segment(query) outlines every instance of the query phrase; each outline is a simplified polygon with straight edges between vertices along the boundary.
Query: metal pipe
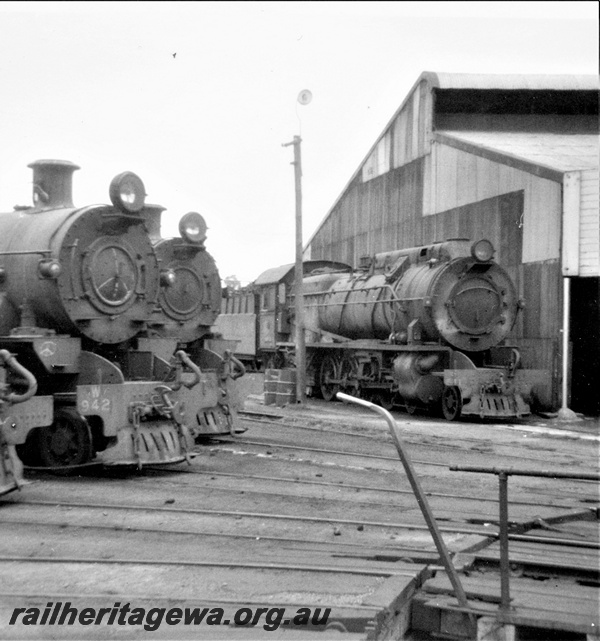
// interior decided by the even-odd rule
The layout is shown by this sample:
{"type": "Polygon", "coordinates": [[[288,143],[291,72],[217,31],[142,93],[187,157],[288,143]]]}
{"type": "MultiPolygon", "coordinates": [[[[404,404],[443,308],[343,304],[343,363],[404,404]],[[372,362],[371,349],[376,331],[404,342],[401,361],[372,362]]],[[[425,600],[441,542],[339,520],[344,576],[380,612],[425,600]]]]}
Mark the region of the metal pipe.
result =
{"type": "Polygon", "coordinates": [[[568,410],[568,384],[569,362],[570,319],[570,278],[566,277],[563,280],[563,325],[562,348],[562,374],[561,409],[568,410]]]}
{"type": "Polygon", "coordinates": [[[537,471],[515,468],[496,468],[473,466],[452,466],[448,469],[452,471],[473,472],[477,473],[500,474],[519,476],[525,476],[569,479],[591,481],[600,481],[600,474],[588,473],[583,473],[556,471],[537,471]]]}
{"type": "Polygon", "coordinates": [[[509,584],[510,580],[509,547],[508,536],[508,475],[504,472],[499,473],[499,490],[500,542],[500,571],[501,593],[501,600],[500,607],[503,612],[508,612],[510,608],[510,588],[509,584]]]}
{"type": "Polygon", "coordinates": [[[413,467],[411,460],[402,443],[397,425],[393,417],[387,410],[373,403],[341,393],[337,393],[336,397],[345,402],[357,404],[372,410],[385,418],[408,479],[433,539],[447,574],[454,589],[455,595],[461,607],[468,608],[467,598],[436,521],[413,467]]]}
{"type": "Polygon", "coordinates": [[[48,249],[45,250],[41,249],[39,250],[31,250],[23,251],[17,250],[0,252],[0,256],[11,256],[32,255],[42,255],[51,254],[52,250],[48,249]]]}
{"type": "Polygon", "coordinates": [[[181,381],[186,388],[190,389],[200,382],[201,378],[201,371],[199,367],[195,364],[184,350],[178,350],[175,355],[178,356],[182,363],[186,365],[193,372],[194,376],[193,380],[190,382],[185,382],[181,381]]]}

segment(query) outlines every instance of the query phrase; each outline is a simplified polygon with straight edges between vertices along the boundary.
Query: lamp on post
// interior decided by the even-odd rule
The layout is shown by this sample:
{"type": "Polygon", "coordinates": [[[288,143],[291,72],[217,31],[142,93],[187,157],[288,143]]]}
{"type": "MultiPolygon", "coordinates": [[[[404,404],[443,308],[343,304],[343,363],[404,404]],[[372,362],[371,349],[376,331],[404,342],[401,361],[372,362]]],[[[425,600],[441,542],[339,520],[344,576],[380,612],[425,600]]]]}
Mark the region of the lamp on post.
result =
{"type": "MultiPolygon", "coordinates": [[[[296,134],[292,142],[283,144],[284,148],[293,144],[294,150],[294,161],[290,164],[294,165],[295,187],[295,313],[295,346],[296,368],[296,398],[298,403],[304,404],[306,400],[306,354],[304,324],[303,284],[303,259],[302,222],[302,194],[301,179],[302,175],[301,160],[301,137],[296,134]]],[[[312,99],[311,91],[304,90],[298,95],[297,102],[303,105],[309,104],[312,99]]]]}

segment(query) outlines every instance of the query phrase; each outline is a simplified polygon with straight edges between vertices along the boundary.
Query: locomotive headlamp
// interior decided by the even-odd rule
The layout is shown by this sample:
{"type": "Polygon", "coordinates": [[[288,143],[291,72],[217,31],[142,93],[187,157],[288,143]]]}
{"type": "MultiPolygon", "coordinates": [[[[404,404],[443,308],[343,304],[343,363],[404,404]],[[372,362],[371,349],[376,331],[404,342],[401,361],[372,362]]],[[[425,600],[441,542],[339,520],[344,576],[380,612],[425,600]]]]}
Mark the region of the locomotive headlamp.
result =
{"type": "Polygon", "coordinates": [[[179,228],[180,234],[184,240],[194,244],[201,244],[205,241],[206,237],[207,226],[203,217],[198,212],[189,212],[182,217],[179,224],[179,228]]]}
{"type": "Polygon", "coordinates": [[[166,287],[170,287],[174,285],[176,281],[176,276],[175,272],[171,269],[162,270],[160,274],[160,282],[161,286],[166,287]]]}
{"type": "Polygon", "coordinates": [[[62,270],[60,263],[56,260],[41,260],[38,265],[39,274],[43,278],[52,279],[56,279],[61,274],[62,270]]]}
{"type": "Polygon", "coordinates": [[[492,244],[489,240],[483,239],[474,243],[471,247],[471,254],[473,258],[480,262],[486,262],[490,261],[493,257],[495,250],[492,244]]]}
{"type": "Polygon", "coordinates": [[[144,206],[146,193],[144,185],[141,179],[135,174],[131,172],[124,172],[114,177],[110,184],[109,191],[110,198],[113,205],[125,213],[138,213],[144,206]]]}

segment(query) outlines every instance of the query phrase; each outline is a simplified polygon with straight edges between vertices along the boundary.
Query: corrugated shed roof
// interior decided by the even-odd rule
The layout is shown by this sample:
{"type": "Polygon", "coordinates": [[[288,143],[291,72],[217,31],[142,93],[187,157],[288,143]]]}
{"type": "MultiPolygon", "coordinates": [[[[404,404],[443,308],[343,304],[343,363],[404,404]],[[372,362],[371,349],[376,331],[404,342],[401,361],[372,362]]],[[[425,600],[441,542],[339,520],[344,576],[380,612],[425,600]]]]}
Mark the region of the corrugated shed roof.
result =
{"type": "MultiPolygon", "coordinates": [[[[262,273],[258,277],[254,282],[255,285],[264,285],[277,283],[286,277],[289,273],[295,269],[295,263],[292,263],[269,269],[262,273]]],[[[351,270],[350,266],[342,262],[323,260],[305,260],[303,263],[303,272],[306,276],[316,270],[327,269],[337,271],[346,271],[351,270]]]]}
{"type": "MultiPolygon", "coordinates": [[[[383,136],[389,129],[399,114],[412,98],[413,93],[417,90],[422,81],[426,81],[432,89],[438,88],[443,89],[536,90],[600,90],[600,75],[589,75],[513,74],[478,74],[434,72],[426,71],[422,72],[402,103],[384,129],[382,135],[378,137],[340,194],[335,200],[327,213],[311,235],[304,247],[308,247],[323,225],[354,179],[360,172],[365,162],[383,136]]],[[[483,147],[483,142],[473,143],[483,147]]],[[[465,135],[464,131],[456,134],[465,135]]],[[[502,153],[511,154],[508,150],[502,153]]],[[[566,168],[559,171],[567,171],[566,168]]]]}
{"type": "Polygon", "coordinates": [[[295,265],[294,263],[272,268],[271,268],[260,274],[254,282],[255,285],[261,285],[277,283],[287,275],[290,270],[294,269],[295,265]]]}
{"type": "Polygon", "coordinates": [[[424,72],[419,79],[426,79],[432,87],[443,89],[477,89],[532,90],[600,90],[600,76],[592,75],[551,75],[535,74],[531,75],[511,74],[481,74],[424,72]]]}
{"type": "Polygon", "coordinates": [[[591,134],[575,134],[571,135],[546,133],[471,131],[439,131],[440,134],[451,137],[478,147],[492,150],[542,166],[557,170],[561,172],[599,168],[600,136],[591,134]]]}

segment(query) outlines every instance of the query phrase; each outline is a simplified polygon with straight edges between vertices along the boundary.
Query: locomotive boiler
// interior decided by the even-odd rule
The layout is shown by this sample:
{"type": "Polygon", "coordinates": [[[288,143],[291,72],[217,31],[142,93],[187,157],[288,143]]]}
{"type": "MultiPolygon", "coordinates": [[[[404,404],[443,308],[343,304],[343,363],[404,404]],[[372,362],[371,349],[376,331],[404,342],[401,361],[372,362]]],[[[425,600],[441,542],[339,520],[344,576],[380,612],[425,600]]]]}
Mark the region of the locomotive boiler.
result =
{"type": "MultiPolygon", "coordinates": [[[[386,407],[402,405],[411,413],[418,408],[439,411],[450,421],[462,416],[493,417],[519,417],[529,414],[536,386],[547,381],[547,372],[523,369],[518,348],[506,342],[523,304],[508,273],[493,258],[495,249],[486,238],[475,242],[459,239],[424,246],[382,253],[363,259],[358,271],[334,263],[305,268],[303,283],[305,337],[307,353],[307,381],[311,392],[331,401],[338,391],[370,398],[386,407]]],[[[255,283],[257,318],[257,352],[270,364],[283,365],[293,363],[294,337],[294,269],[289,266],[261,274],[255,283]],[[267,313],[273,319],[271,325],[288,331],[276,336],[276,354],[264,339],[267,313]]],[[[228,323],[226,317],[219,317],[225,327],[228,323]]]]}
{"type": "MultiPolygon", "coordinates": [[[[307,308],[316,307],[318,327],[324,331],[342,335],[352,339],[388,339],[393,343],[409,344],[419,336],[422,342],[440,342],[468,352],[481,352],[497,345],[506,338],[516,319],[519,303],[513,283],[505,270],[492,260],[493,248],[489,241],[482,240],[472,245],[466,240],[455,240],[426,247],[376,254],[371,265],[356,273],[344,275],[307,298],[307,308]]],[[[314,276],[308,280],[311,292],[324,276],[314,276]]]]}
{"type": "Polygon", "coordinates": [[[206,225],[200,213],[185,214],[180,223],[181,239],[160,238],[160,212],[165,208],[146,204],[144,183],[132,171],[116,175],[109,187],[110,204],[75,207],[72,201],[72,174],[79,167],[67,161],[43,160],[30,164],[33,171],[33,206],[20,207],[0,215],[0,347],[13,353],[37,380],[36,410],[17,426],[19,451],[29,465],[68,467],[97,461],[107,465],[137,465],[183,461],[198,435],[233,430],[236,417],[230,398],[228,365],[222,357],[203,346],[219,309],[217,296],[220,291],[217,268],[204,246],[206,225]]]}

